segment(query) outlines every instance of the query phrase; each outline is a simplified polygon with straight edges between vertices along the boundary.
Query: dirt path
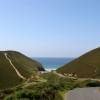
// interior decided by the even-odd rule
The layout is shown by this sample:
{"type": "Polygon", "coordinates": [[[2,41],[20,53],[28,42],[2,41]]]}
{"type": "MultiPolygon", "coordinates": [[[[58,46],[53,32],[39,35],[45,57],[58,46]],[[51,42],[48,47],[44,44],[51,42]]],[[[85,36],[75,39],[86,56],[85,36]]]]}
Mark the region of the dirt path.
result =
{"type": "Polygon", "coordinates": [[[6,54],[5,52],[4,55],[9,62],[11,66],[12,66],[16,73],[20,78],[25,80],[26,78],[22,75],[21,74],[14,65],[8,56],[7,52],[6,54]]]}
{"type": "Polygon", "coordinates": [[[65,94],[65,100],[100,100],[100,92],[99,88],[92,87],[90,88],[79,88],[72,90],[65,94]]]}
{"type": "Polygon", "coordinates": [[[53,73],[59,76],[60,77],[66,78],[65,77],[63,74],[58,73],[55,71],[53,71],[53,73]]]}

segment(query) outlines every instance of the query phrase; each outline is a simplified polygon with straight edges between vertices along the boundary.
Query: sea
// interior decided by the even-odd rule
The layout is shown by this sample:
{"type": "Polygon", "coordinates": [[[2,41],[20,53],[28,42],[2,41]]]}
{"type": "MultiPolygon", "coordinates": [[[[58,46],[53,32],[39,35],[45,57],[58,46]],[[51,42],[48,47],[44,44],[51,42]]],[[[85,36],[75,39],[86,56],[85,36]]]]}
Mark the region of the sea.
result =
{"type": "Polygon", "coordinates": [[[56,58],[52,57],[54,58],[50,57],[51,58],[47,57],[33,57],[33,59],[34,59],[42,64],[46,71],[56,70],[58,68],[64,65],[65,64],[66,64],[72,61],[74,58],[56,58]]]}

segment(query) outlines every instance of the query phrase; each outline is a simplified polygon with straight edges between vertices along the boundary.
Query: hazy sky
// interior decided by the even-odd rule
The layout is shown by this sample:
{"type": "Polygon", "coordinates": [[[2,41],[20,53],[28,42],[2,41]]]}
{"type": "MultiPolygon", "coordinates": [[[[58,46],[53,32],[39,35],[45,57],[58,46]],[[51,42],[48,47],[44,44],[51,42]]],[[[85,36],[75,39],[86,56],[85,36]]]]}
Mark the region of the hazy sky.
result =
{"type": "Polygon", "coordinates": [[[55,57],[74,57],[79,56],[87,51],[100,46],[100,0],[0,0],[0,50],[6,50],[4,49],[11,50],[17,50],[22,52],[29,56],[35,56],[42,57],[40,56],[55,57]]]}

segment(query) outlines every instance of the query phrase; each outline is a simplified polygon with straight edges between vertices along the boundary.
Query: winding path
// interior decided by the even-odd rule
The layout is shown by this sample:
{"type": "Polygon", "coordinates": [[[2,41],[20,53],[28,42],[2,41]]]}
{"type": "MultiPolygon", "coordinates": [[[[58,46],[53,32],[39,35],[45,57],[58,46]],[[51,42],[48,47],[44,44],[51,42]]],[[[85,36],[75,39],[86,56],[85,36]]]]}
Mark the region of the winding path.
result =
{"type": "Polygon", "coordinates": [[[93,87],[89,88],[79,88],[72,90],[65,94],[65,100],[100,100],[100,92],[99,88],[93,87]]]}
{"type": "Polygon", "coordinates": [[[26,78],[22,75],[21,74],[14,65],[8,56],[7,52],[6,54],[5,52],[4,55],[9,62],[11,66],[12,66],[16,73],[21,79],[25,80],[26,78]]]}

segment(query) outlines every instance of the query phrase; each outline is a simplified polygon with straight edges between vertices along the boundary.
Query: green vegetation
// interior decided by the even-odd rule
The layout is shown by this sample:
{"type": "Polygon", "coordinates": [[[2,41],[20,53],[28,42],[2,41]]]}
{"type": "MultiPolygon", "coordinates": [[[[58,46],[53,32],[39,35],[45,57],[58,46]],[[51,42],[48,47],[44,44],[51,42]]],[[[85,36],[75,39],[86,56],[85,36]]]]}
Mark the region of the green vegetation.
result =
{"type": "Polygon", "coordinates": [[[75,88],[89,87],[93,87],[100,86],[100,80],[98,79],[92,79],[95,78],[100,78],[100,60],[99,62],[100,56],[100,48],[98,48],[82,56],[68,64],[63,67],[58,69],[57,72],[55,71],[50,72],[46,73],[38,73],[36,72],[44,70],[41,65],[37,62],[32,60],[21,54],[17,52],[8,51],[5,53],[7,53],[9,58],[21,74],[25,76],[27,79],[22,81],[16,74],[12,67],[7,60],[4,55],[5,52],[0,52],[0,58],[4,61],[0,61],[0,68],[1,74],[0,79],[2,84],[0,84],[1,87],[2,85],[4,90],[0,91],[0,100],[63,100],[63,97],[64,93],[75,88]],[[71,77],[68,76],[70,73],[71,77]],[[61,73],[65,75],[58,74],[61,73]],[[5,86],[7,89],[4,89],[5,86]],[[8,88],[9,87],[14,87],[12,88],[8,88]],[[3,81],[4,83],[4,84],[2,83],[3,81]],[[5,67],[2,67],[3,66],[5,67]],[[57,73],[58,72],[60,73],[57,73]],[[3,80],[4,79],[6,80],[3,80]]]}
{"type": "Polygon", "coordinates": [[[6,58],[4,54],[7,53],[7,54],[9,58],[17,69],[24,77],[28,78],[35,72],[41,71],[41,70],[43,71],[44,70],[41,64],[36,61],[33,60],[29,58],[18,52],[12,51],[1,51],[0,54],[0,89],[4,89],[12,87],[17,85],[23,81],[16,73],[15,71],[9,62],[6,58]]]}
{"type": "Polygon", "coordinates": [[[58,69],[57,70],[58,73],[65,74],[71,74],[75,75],[75,73],[78,77],[79,78],[100,78],[100,47],[96,49],[91,51],[80,57],[76,59],[68,64],[67,64],[62,67],[58,69]]]}
{"type": "Polygon", "coordinates": [[[52,72],[49,73],[45,73],[40,75],[41,76],[36,77],[33,79],[27,80],[18,86],[14,88],[6,90],[1,92],[0,95],[2,92],[2,97],[0,97],[0,99],[3,98],[5,98],[1,100],[63,100],[64,93],[68,91],[78,87],[78,88],[81,87],[79,88],[86,87],[91,87],[100,86],[100,82],[99,81],[91,80],[74,80],[70,78],[62,77],[61,77],[56,74],[52,72]]]}
{"type": "Polygon", "coordinates": [[[80,80],[82,81],[78,80],[75,82],[76,86],[76,89],[78,86],[78,88],[91,87],[100,87],[100,81],[98,80],[92,80],[88,79],[90,80],[86,79],[88,80],[82,80],[84,81],[80,80]]]}
{"type": "Polygon", "coordinates": [[[11,94],[4,98],[6,99],[3,100],[63,100],[63,98],[60,92],[67,90],[70,90],[74,88],[75,86],[74,81],[70,79],[64,78],[58,76],[53,73],[48,73],[44,74],[38,77],[42,77],[41,78],[36,80],[36,82],[34,79],[32,83],[32,79],[30,82],[23,83],[21,86],[17,87],[16,88],[11,94]],[[42,80],[47,80],[45,81],[40,81],[42,80]],[[33,83],[37,82],[36,83],[36,84],[33,83]],[[27,84],[29,85],[26,85],[27,84]],[[27,86],[24,86],[25,85],[27,86]]]}

